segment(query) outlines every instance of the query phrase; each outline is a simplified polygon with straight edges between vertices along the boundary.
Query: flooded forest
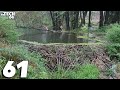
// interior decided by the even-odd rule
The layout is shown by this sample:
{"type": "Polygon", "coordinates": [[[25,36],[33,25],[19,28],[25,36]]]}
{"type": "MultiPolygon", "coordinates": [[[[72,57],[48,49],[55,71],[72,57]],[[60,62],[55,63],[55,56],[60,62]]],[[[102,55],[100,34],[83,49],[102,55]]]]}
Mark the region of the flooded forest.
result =
{"type": "Polygon", "coordinates": [[[120,11],[0,11],[0,79],[8,79],[6,78],[15,79],[20,79],[20,75],[27,79],[120,79],[120,23],[119,25],[120,19],[120,11]],[[16,71],[12,69],[17,65],[16,71]],[[22,61],[28,61],[28,65],[25,63],[22,61]],[[19,68],[22,67],[22,74],[19,68]],[[26,71],[26,76],[24,75],[26,71]]]}

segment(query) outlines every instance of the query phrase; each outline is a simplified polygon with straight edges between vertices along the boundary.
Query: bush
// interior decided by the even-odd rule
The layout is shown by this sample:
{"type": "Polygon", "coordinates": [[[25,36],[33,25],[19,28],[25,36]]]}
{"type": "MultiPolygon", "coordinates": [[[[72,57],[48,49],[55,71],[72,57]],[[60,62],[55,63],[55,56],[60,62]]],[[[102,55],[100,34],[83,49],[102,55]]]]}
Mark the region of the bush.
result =
{"type": "Polygon", "coordinates": [[[118,24],[113,24],[108,26],[110,27],[105,30],[107,30],[106,37],[107,41],[110,43],[120,43],[120,25],[118,24]]]}
{"type": "Polygon", "coordinates": [[[106,30],[107,30],[106,36],[107,42],[108,42],[106,46],[110,59],[116,61],[120,61],[120,25],[118,24],[111,24],[111,26],[110,24],[106,30]]]}
{"type": "Polygon", "coordinates": [[[0,39],[1,37],[3,41],[4,38],[6,42],[11,43],[15,43],[17,40],[19,36],[19,34],[15,28],[15,21],[13,20],[9,20],[2,17],[0,17],[0,39]]]}
{"type": "Polygon", "coordinates": [[[98,69],[95,65],[89,64],[85,64],[87,65],[82,65],[82,66],[75,70],[75,72],[73,72],[70,76],[75,79],[97,79],[98,78],[100,73],[98,69]]]}
{"type": "Polygon", "coordinates": [[[111,45],[107,45],[107,49],[109,50],[108,53],[113,54],[118,54],[116,53],[120,52],[120,44],[109,44],[111,45]]]}
{"type": "Polygon", "coordinates": [[[68,70],[60,69],[57,71],[51,74],[52,76],[50,77],[58,79],[64,78],[69,79],[97,79],[98,78],[100,73],[98,69],[95,65],[89,64],[85,64],[87,65],[78,66],[74,67],[76,68],[72,70],[70,69],[68,70]]]}
{"type": "Polygon", "coordinates": [[[112,23],[111,25],[106,25],[101,27],[96,30],[96,31],[100,33],[103,33],[108,32],[106,31],[112,27],[112,23]]]}
{"type": "MultiPolygon", "coordinates": [[[[35,52],[31,53],[27,50],[28,49],[22,46],[12,46],[14,47],[2,49],[0,52],[0,61],[1,59],[0,63],[2,63],[4,59],[5,61],[6,59],[6,64],[8,60],[9,61],[11,60],[16,62],[14,63],[19,63],[19,62],[24,60],[28,60],[29,63],[28,68],[28,74],[27,78],[30,79],[39,79],[48,78],[47,72],[44,65],[44,61],[42,57],[40,57],[42,56],[36,53],[35,52]]],[[[19,76],[20,71],[16,72],[18,73],[12,78],[19,78],[20,74],[19,76]]],[[[3,68],[3,66],[4,65],[0,64],[0,67],[3,68]]]]}
{"type": "Polygon", "coordinates": [[[107,50],[107,54],[108,53],[111,60],[120,61],[120,44],[118,43],[119,44],[114,43],[116,44],[112,43],[114,44],[110,44],[106,46],[107,50]]]}

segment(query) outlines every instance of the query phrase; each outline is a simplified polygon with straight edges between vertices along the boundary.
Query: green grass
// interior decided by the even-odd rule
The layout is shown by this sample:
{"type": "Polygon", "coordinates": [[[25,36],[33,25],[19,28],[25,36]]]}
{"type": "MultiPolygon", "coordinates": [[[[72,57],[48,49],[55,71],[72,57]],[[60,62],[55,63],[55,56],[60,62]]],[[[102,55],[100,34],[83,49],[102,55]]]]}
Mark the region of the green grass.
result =
{"type": "Polygon", "coordinates": [[[10,20],[3,17],[0,17],[0,38],[5,39],[6,42],[10,43],[14,43],[18,40],[19,34],[15,28],[15,21],[14,20],[10,20]]]}
{"type": "MultiPolygon", "coordinates": [[[[0,54],[0,70],[2,71],[7,62],[7,61],[11,60],[16,62],[17,63],[21,62],[19,61],[27,60],[29,63],[28,68],[28,72],[27,79],[64,79],[62,78],[67,79],[94,79],[98,78],[99,74],[99,71],[97,67],[91,64],[88,64],[80,66],[81,65],[76,64],[74,69],[68,69],[66,70],[62,68],[59,65],[57,71],[53,72],[48,71],[45,67],[45,59],[42,58],[40,54],[36,53],[35,52],[31,53],[27,50],[28,49],[22,46],[15,45],[9,48],[1,49],[0,54]]],[[[16,75],[13,77],[11,78],[15,79],[19,79],[20,73],[20,71],[17,71],[16,75]]],[[[2,75],[2,73],[0,73],[0,78],[5,78],[2,75]]]]}
{"type": "Polygon", "coordinates": [[[0,57],[0,79],[4,78],[2,73],[2,69],[3,71],[5,64],[6,66],[7,60],[3,59],[2,59],[0,57]]]}
{"type": "Polygon", "coordinates": [[[77,65],[76,66],[74,69],[70,69],[66,70],[59,67],[59,69],[57,71],[53,72],[49,75],[51,75],[51,78],[56,79],[98,79],[99,77],[100,72],[99,72],[98,68],[94,65],[90,64],[85,64],[87,65],[81,65],[83,66],[77,65]]]}
{"type": "MultiPolygon", "coordinates": [[[[46,69],[45,68],[44,63],[44,59],[40,56],[42,55],[32,52],[34,53],[30,53],[25,47],[16,45],[15,47],[15,45],[9,48],[6,48],[0,51],[0,61],[1,59],[0,63],[4,63],[4,65],[2,64],[0,64],[1,70],[5,67],[3,66],[8,62],[6,61],[10,61],[11,60],[16,62],[17,63],[21,62],[22,61],[27,60],[29,62],[28,69],[28,74],[27,78],[30,79],[36,79],[34,78],[39,79],[48,78],[46,69]]],[[[19,71],[15,77],[12,78],[19,78],[19,71]]]]}
{"type": "Polygon", "coordinates": [[[100,73],[98,69],[95,65],[89,64],[85,64],[87,65],[83,65],[79,67],[78,68],[78,69],[74,70],[76,71],[71,73],[73,74],[69,75],[74,79],[97,79],[98,78],[100,73]]]}

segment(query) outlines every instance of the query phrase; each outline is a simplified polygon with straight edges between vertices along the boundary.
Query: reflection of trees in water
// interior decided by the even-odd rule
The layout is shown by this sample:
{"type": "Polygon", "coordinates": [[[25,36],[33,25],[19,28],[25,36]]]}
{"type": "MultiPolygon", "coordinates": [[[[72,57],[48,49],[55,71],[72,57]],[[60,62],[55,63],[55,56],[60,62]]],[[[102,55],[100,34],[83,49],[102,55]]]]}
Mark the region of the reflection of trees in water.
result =
{"type": "MultiPolygon", "coordinates": [[[[86,41],[82,38],[77,38],[77,42],[80,43],[82,43],[86,41]]],[[[84,34],[83,33],[79,33],[79,36],[84,36],[84,34]]],[[[77,35],[76,34],[76,36],[77,36],[77,35]]]]}
{"type": "Polygon", "coordinates": [[[62,32],[60,36],[61,42],[67,42],[68,37],[65,32],[62,32]]]}
{"type": "Polygon", "coordinates": [[[56,33],[50,32],[52,33],[48,33],[47,36],[47,40],[48,42],[57,43],[67,43],[71,42],[72,43],[76,43],[77,41],[76,35],[72,33],[73,34],[63,32],[61,33],[56,33]]]}
{"type": "Polygon", "coordinates": [[[67,33],[63,32],[60,37],[61,41],[65,43],[77,43],[77,38],[75,33],[67,33]]]}
{"type": "Polygon", "coordinates": [[[47,34],[47,42],[50,43],[52,39],[51,40],[52,36],[52,33],[50,32],[48,33],[47,34]]]}
{"type": "Polygon", "coordinates": [[[54,43],[58,43],[61,42],[60,37],[61,33],[53,33],[52,37],[53,35],[52,39],[54,43]]]}
{"type": "Polygon", "coordinates": [[[57,43],[61,42],[59,36],[60,38],[60,33],[50,32],[48,32],[47,35],[47,42],[50,43],[57,43]]]}
{"type": "Polygon", "coordinates": [[[70,33],[69,35],[68,33],[68,42],[75,43],[77,43],[77,37],[75,36],[78,36],[74,33],[70,33]]]}
{"type": "Polygon", "coordinates": [[[32,32],[33,31],[29,32],[25,31],[27,32],[19,38],[21,39],[31,41],[33,41],[41,43],[74,43],[81,42],[84,40],[80,39],[78,41],[77,36],[75,33],[61,32],[57,32],[45,31],[41,31],[35,30],[32,32]]]}
{"type": "Polygon", "coordinates": [[[47,33],[44,34],[38,35],[42,37],[38,38],[39,40],[40,38],[39,43],[40,41],[40,39],[43,43],[47,43],[47,33]]]}

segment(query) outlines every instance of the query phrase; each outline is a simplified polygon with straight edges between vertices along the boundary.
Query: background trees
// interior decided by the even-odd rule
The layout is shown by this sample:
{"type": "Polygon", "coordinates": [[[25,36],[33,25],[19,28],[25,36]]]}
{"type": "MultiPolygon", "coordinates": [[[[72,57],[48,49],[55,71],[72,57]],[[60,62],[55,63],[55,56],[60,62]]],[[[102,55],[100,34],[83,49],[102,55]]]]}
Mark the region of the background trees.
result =
{"type": "Polygon", "coordinates": [[[44,27],[45,26],[49,28],[49,29],[58,30],[76,30],[76,29],[81,27],[85,25],[87,25],[89,27],[93,26],[94,21],[93,18],[96,17],[100,17],[96,19],[98,21],[95,24],[99,26],[99,28],[105,25],[107,25],[115,23],[119,23],[120,19],[120,11],[17,11],[15,19],[16,23],[16,26],[23,27],[40,28],[44,27]]]}

